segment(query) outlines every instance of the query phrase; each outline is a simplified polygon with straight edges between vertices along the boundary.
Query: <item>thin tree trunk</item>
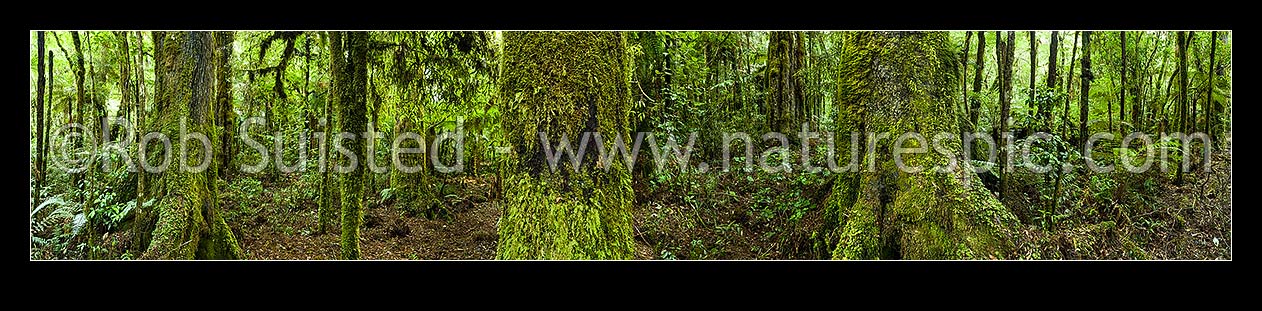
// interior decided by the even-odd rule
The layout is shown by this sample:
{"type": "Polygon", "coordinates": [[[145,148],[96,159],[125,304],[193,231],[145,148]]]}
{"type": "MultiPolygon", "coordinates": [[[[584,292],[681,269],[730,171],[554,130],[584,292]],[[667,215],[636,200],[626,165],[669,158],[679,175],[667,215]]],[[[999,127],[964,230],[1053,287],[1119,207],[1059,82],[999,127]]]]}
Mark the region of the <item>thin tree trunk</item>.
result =
{"type": "Polygon", "coordinates": [[[1205,120],[1205,133],[1211,138],[1211,143],[1217,138],[1218,116],[1220,108],[1217,103],[1213,100],[1213,94],[1216,84],[1216,75],[1217,69],[1216,64],[1217,36],[1218,32],[1214,31],[1211,34],[1211,39],[1209,69],[1209,82],[1206,88],[1206,106],[1207,108],[1205,120]]]}
{"type": "MultiPolygon", "coordinates": [[[[1047,89],[1055,94],[1058,88],[1058,68],[1060,64],[1058,60],[1058,52],[1060,45],[1059,33],[1056,31],[1051,32],[1051,38],[1049,46],[1048,69],[1045,77],[1047,89]]],[[[1054,125],[1052,116],[1054,115],[1053,111],[1059,103],[1049,102],[1044,104],[1048,107],[1045,111],[1041,111],[1039,118],[1047,121],[1049,126],[1044,129],[1048,132],[1052,132],[1052,125],[1054,125]]],[[[1065,100],[1058,96],[1052,97],[1061,100],[1065,100]]]]}
{"type": "Polygon", "coordinates": [[[119,52],[120,54],[117,60],[117,64],[119,72],[119,84],[120,102],[119,104],[120,114],[125,120],[125,122],[130,122],[130,116],[133,109],[133,93],[128,90],[132,90],[131,79],[131,62],[129,40],[127,40],[128,36],[126,32],[117,31],[112,33],[120,44],[119,52]]]}
{"type": "Polygon", "coordinates": [[[1121,82],[1122,86],[1121,91],[1119,109],[1119,119],[1121,122],[1125,122],[1126,102],[1126,94],[1128,86],[1127,73],[1128,69],[1127,48],[1127,42],[1126,31],[1120,31],[1121,49],[1121,82]]]}
{"type": "MultiPolygon", "coordinates": [[[[985,32],[978,31],[977,36],[978,40],[977,45],[977,52],[975,60],[975,68],[972,93],[976,94],[980,94],[983,86],[985,61],[984,53],[985,47],[985,32]]],[[[981,103],[980,99],[974,97],[969,103],[970,107],[968,112],[969,116],[970,126],[969,130],[972,131],[976,129],[979,119],[979,112],[981,103]]]]}
{"type": "MultiPolygon", "coordinates": [[[[76,88],[76,99],[75,110],[72,119],[72,123],[87,123],[84,119],[84,106],[86,106],[85,79],[84,59],[82,51],[82,44],[78,32],[72,31],[71,33],[73,42],[75,49],[75,60],[74,69],[76,88]]],[[[83,172],[73,173],[73,180],[72,187],[82,187],[83,177],[83,172]]],[[[82,148],[82,139],[74,139],[74,149],[82,148]]],[[[90,208],[85,208],[85,214],[90,212],[90,208]]]]}
{"type": "Polygon", "coordinates": [[[39,150],[40,159],[44,159],[39,162],[39,171],[44,172],[48,172],[47,168],[48,150],[49,140],[53,116],[53,109],[54,103],[52,94],[54,86],[54,52],[48,49],[47,54],[48,63],[47,66],[47,93],[45,119],[43,123],[44,131],[40,139],[40,144],[45,147],[39,150]]]}
{"type": "Polygon", "coordinates": [[[968,60],[970,56],[971,41],[973,36],[973,32],[966,32],[966,40],[964,44],[964,50],[961,59],[961,83],[960,81],[962,95],[962,99],[961,103],[963,107],[963,112],[966,117],[968,115],[970,110],[968,98],[968,60]]]}
{"type": "Polygon", "coordinates": [[[998,127],[998,132],[999,136],[996,140],[999,144],[999,197],[1001,200],[1005,197],[1007,176],[1008,158],[1008,137],[1011,108],[1012,86],[1012,75],[1014,59],[1016,31],[1009,31],[1007,35],[1007,41],[997,50],[1001,52],[1000,64],[1002,79],[1000,91],[1000,115],[998,127]]]}
{"type": "MultiPolygon", "coordinates": [[[[1046,108],[1044,103],[1038,103],[1036,100],[1036,84],[1037,51],[1037,47],[1038,43],[1036,35],[1034,31],[1028,31],[1029,45],[1029,78],[1027,103],[1036,104],[1036,115],[1042,115],[1046,108]]],[[[1039,122],[1046,122],[1046,120],[1042,120],[1039,122]]],[[[1028,107],[1034,105],[1026,105],[1028,107]]]]}
{"type": "Polygon", "coordinates": [[[215,56],[216,66],[216,124],[222,132],[218,154],[219,167],[218,174],[226,180],[234,173],[233,159],[235,154],[233,135],[227,134],[236,132],[235,122],[236,118],[233,103],[231,74],[232,70],[231,58],[233,51],[233,43],[235,39],[235,33],[231,31],[219,31],[214,34],[216,52],[215,56]]]}
{"type": "MultiPolygon", "coordinates": [[[[1178,52],[1179,62],[1178,67],[1180,93],[1179,100],[1179,113],[1177,130],[1181,133],[1186,133],[1187,128],[1186,121],[1188,111],[1188,96],[1187,55],[1188,43],[1191,42],[1189,33],[1181,31],[1177,33],[1178,47],[1178,52]]],[[[1180,157],[1180,161],[1176,176],[1176,184],[1183,184],[1183,163],[1186,162],[1186,156],[1180,157]]]]}
{"type": "Polygon", "coordinates": [[[1078,59],[1077,54],[1081,30],[1074,33],[1074,38],[1071,50],[1071,56],[1068,60],[1070,64],[1069,71],[1066,72],[1066,86],[1068,90],[1064,102],[1064,108],[1062,116],[1062,123],[1064,127],[1065,137],[1071,137],[1068,134],[1070,130],[1069,124],[1070,124],[1069,120],[1070,105],[1074,88],[1073,73],[1077,64],[1074,60],[1078,59]]]}
{"type": "Polygon", "coordinates": [[[329,69],[330,85],[324,107],[324,125],[325,139],[324,146],[321,150],[321,157],[324,161],[321,171],[322,179],[321,201],[319,207],[319,231],[323,233],[327,232],[333,228],[335,218],[333,181],[332,177],[333,163],[332,155],[333,141],[337,138],[337,134],[334,130],[333,117],[333,109],[340,98],[341,77],[343,64],[345,60],[342,45],[342,36],[340,32],[327,32],[327,49],[330,53],[329,69]]]}
{"type": "Polygon", "coordinates": [[[1093,75],[1091,71],[1091,38],[1092,32],[1088,31],[1082,33],[1083,41],[1082,47],[1083,53],[1081,60],[1082,64],[1081,78],[1081,86],[1079,108],[1079,125],[1078,142],[1083,148],[1084,156],[1091,151],[1085,149],[1088,134],[1088,120],[1089,104],[1090,84],[1093,79],[1093,75]]]}
{"type": "MultiPolygon", "coordinates": [[[[367,130],[367,111],[366,94],[367,84],[368,39],[367,32],[348,32],[346,36],[346,46],[348,53],[346,64],[342,69],[343,86],[341,95],[341,129],[345,132],[361,134],[367,130]]],[[[353,165],[342,179],[341,249],[342,259],[353,260],[360,258],[359,226],[362,218],[364,179],[366,162],[359,165],[353,165]]],[[[371,160],[365,152],[367,146],[364,138],[358,137],[347,142],[343,146],[351,151],[348,155],[363,162],[371,160]]]]}
{"type": "Polygon", "coordinates": [[[36,169],[31,176],[35,177],[34,188],[32,195],[33,200],[31,204],[37,204],[41,201],[40,194],[44,183],[46,172],[43,171],[43,151],[46,147],[43,141],[45,129],[44,124],[45,114],[44,110],[45,104],[45,52],[45,32],[37,31],[37,77],[35,109],[36,111],[36,131],[35,135],[36,147],[35,161],[32,167],[36,169]]]}

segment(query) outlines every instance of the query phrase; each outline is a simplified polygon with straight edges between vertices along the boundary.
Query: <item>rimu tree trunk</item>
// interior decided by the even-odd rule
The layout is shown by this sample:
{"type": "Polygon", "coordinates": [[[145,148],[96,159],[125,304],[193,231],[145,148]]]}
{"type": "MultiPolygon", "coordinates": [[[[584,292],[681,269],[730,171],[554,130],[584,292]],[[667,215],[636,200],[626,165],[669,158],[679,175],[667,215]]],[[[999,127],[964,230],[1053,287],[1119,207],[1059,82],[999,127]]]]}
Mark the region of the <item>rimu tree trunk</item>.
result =
{"type": "Polygon", "coordinates": [[[163,81],[157,85],[159,95],[157,104],[162,112],[154,125],[169,137],[180,137],[181,133],[200,133],[211,140],[210,145],[203,145],[194,138],[182,139],[182,144],[173,142],[173,152],[180,156],[173,157],[171,167],[160,175],[155,194],[159,201],[156,208],[157,218],[151,241],[141,258],[150,259],[241,259],[243,254],[232,231],[221,216],[217,202],[215,159],[213,153],[215,135],[206,135],[213,132],[215,89],[214,43],[211,32],[194,31],[190,32],[165,32],[154,36],[162,36],[156,71],[163,81]],[[187,169],[178,166],[187,165],[187,169]]]}
{"type": "MultiPolygon", "coordinates": [[[[838,175],[826,205],[826,212],[837,215],[837,231],[829,235],[836,238],[833,259],[911,259],[1004,258],[1012,254],[1014,229],[1019,222],[980,182],[968,161],[959,161],[962,148],[959,138],[943,140],[946,149],[952,151],[950,158],[934,152],[905,154],[903,160],[908,167],[918,166],[924,170],[916,173],[899,172],[892,155],[893,139],[877,141],[875,157],[862,157],[861,172],[842,173],[838,175]],[[939,172],[934,166],[949,168],[939,172]]],[[[887,132],[894,136],[909,132],[930,133],[959,133],[953,106],[958,61],[950,49],[949,38],[944,32],[848,32],[842,52],[840,73],[837,123],[839,132],[887,132]]],[[[927,142],[911,139],[904,147],[927,147],[927,142]]],[[[840,138],[838,148],[846,151],[850,140],[840,138]]]]}
{"type": "Polygon", "coordinates": [[[504,205],[498,228],[499,236],[497,259],[630,259],[634,257],[632,214],[633,194],[629,169],[618,156],[609,163],[598,160],[595,143],[584,132],[599,133],[606,149],[611,151],[615,136],[630,144],[628,116],[630,95],[625,73],[625,38],[619,32],[506,32],[504,36],[504,48],[500,97],[505,100],[502,121],[507,140],[514,152],[507,154],[502,193],[504,205]],[[572,142],[571,148],[588,143],[587,156],[577,159],[579,167],[573,167],[567,156],[562,156],[553,171],[544,155],[550,151],[558,152],[557,143],[563,136],[572,142]],[[542,145],[540,135],[548,138],[549,146],[542,145]]]}

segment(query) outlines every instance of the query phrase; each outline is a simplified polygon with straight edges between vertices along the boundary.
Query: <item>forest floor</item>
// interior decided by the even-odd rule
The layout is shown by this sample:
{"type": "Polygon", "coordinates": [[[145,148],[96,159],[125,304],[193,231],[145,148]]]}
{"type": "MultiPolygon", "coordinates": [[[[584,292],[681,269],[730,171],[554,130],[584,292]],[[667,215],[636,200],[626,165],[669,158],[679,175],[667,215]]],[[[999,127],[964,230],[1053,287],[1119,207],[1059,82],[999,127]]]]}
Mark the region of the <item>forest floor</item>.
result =
{"type": "MultiPolygon", "coordinates": [[[[795,174],[724,173],[701,176],[660,176],[635,180],[634,221],[637,259],[827,259],[829,246],[822,242],[825,234],[823,206],[831,186],[827,174],[795,174]]],[[[1117,216],[1096,216],[1050,228],[1026,223],[1018,242],[1018,258],[1033,259],[1231,259],[1231,155],[1218,152],[1211,172],[1191,172],[1182,186],[1165,179],[1155,183],[1151,200],[1126,203],[1146,206],[1115,208],[1117,216]]],[[[388,202],[372,201],[365,210],[361,247],[363,259],[494,259],[498,237],[496,232],[500,209],[493,195],[494,175],[450,177],[444,182],[455,186],[454,195],[443,201],[453,212],[449,220],[407,216],[388,202]],[[490,200],[469,200],[481,196],[490,200]]],[[[257,195],[224,195],[224,206],[243,206],[227,215],[249,259],[337,259],[339,251],[339,229],[324,234],[317,232],[317,208],[313,198],[284,198],[312,187],[296,176],[283,176],[274,182],[257,185],[257,195]],[[236,197],[251,198],[248,202],[232,202],[236,197]]],[[[228,192],[240,191],[241,185],[229,185],[228,192]]],[[[1112,191],[1141,191],[1116,188],[1112,191]]],[[[1124,203],[1105,201],[1116,206],[1124,203]]]]}

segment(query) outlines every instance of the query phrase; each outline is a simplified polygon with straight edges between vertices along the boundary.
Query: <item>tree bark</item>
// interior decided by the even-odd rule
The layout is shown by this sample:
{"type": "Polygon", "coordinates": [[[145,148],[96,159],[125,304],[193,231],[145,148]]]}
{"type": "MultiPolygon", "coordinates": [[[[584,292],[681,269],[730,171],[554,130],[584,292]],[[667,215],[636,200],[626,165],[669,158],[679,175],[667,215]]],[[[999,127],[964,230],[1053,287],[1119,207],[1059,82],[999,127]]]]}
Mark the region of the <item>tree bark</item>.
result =
{"type": "Polygon", "coordinates": [[[218,175],[226,179],[235,172],[232,164],[235,153],[234,146],[234,135],[227,134],[236,131],[235,121],[236,117],[233,104],[231,77],[232,68],[231,59],[235,34],[231,31],[220,31],[214,33],[215,49],[216,111],[215,122],[222,134],[218,148],[218,175]]]}
{"type": "Polygon", "coordinates": [[[1067,95],[1064,101],[1064,108],[1062,116],[1062,123],[1064,126],[1066,137],[1071,137],[1068,134],[1070,130],[1069,124],[1070,124],[1069,120],[1070,103],[1072,98],[1073,88],[1073,73],[1077,63],[1073,60],[1077,59],[1077,53],[1081,31],[1075,32],[1075,33],[1071,51],[1071,57],[1067,60],[1070,64],[1069,71],[1066,72],[1066,86],[1068,90],[1067,95]]]}
{"type": "Polygon", "coordinates": [[[769,34],[767,76],[767,104],[770,108],[767,116],[769,128],[773,131],[784,133],[790,137],[797,137],[786,133],[796,133],[800,130],[801,123],[805,121],[805,102],[803,88],[804,82],[799,72],[803,67],[803,53],[802,36],[800,32],[772,32],[769,34]]]}
{"type": "Polygon", "coordinates": [[[973,32],[966,32],[966,39],[964,45],[963,44],[964,50],[961,59],[961,80],[960,85],[961,85],[963,112],[965,116],[968,116],[971,107],[969,107],[968,87],[969,85],[967,80],[969,72],[968,71],[968,58],[971,56],[970,51],[973,32]]]}
{"type": "Polygon", "coordinates": [[[47,107],[45,114],[45,119],[43,123],[44,131],[40,139],[40,144],[44,147],[38,151],[41,159],[39,163],[39,171],[47,173],[48,146],[53,116],[53,110],[54,103],[52,93],[54,86],[54,52],[48,49],[47,54],[48,63],[47,66],[47,85],[46,89],[47,93],[46,103],[47,107]]]}
{"type": "Polygon", "coordinates": [[[120,97],[119,108],[120,115],[126,118],[130,119],[131,110],[133,110],[132,97],[132,93],[128,91],[131,89],[130,58],[130,48],[126,33],[117,31],[112,33],[120,45],[118,50],[119,56],[117,59],[117,65],[119,72],[118,80],[120,97]]]}
{"type": "Polygon", "coordinates": [[[35,179],[34,184],[34,189],[32,195],[33,200],[31,204],[38,204],[41,200],[40,195],[40,191],[44,184],[45,177],[43,151],[46,147],[43,139],[45,131],[45,127],[44,123],[45,115],[44,109],[45,105],[45,47],[45,32],[37,31],[37,75],[35,108],[36,112],[36,131],[35,135],[36,147],[35,158],[32,175],[35,179]]]}
{"type": "MultiPolygon", "coordinates": [[[[1187,129],[1188,101],[1188,86],[1187,49],[1191,40],[1188,32],[1181,31],[1177,33],[1178,47],[1178,57],[1179,93],[1180,91],[1178,106],[1179,111],[1177,131],[1181,133],[1186,133],[1187,129]]],[[[1180,161],[1176,176],[1176,184],[1183,184],[1183,165],[1186,160],[1186,156],[1180,157],[1180,161]]]]}
{"type": "Polygon", "coordinates": [[[981,107],[981,100],[977,96],[981,93],[984,80],[984,75],[985,59],[984,55],[985,51],[985,32],[978,31],[977,36],[978,40],[977,45],[977,51],[975,61],[975,68],[972,92],[976,95],[969,101],[968,117],[970,124],[970,132],[974,130],[978,126],[979,116],[979,111],[981,107]]]}
{"type": "MultiPolygon", "coordinates": [[[[1048,91],[1055,93],[1058,87],[1058,69],[1059,65],[1058,56],[1058,52],[1060,45],[1059,33],[1056,31],[1052,31],[1049,47],[1048,68],[1045,80],[1048,91]]],[[[1054,113],[1052,111],[1057,103],[1049,101],[1045,103],[1046,109],[1040,110],[1039,118],[1049,123],[1045,130],[1052,133],[1053,117],[1054,113]]],[[[1059,96],[1053,96],[1059,100],[1064,100],[1059,96]]]]}
{"type": "MultiPolygon", "coordinates": [[[[360,31],[345,33],[345,46],[348,53],[342,70],[340,81],[341,130],[359,136],[367,130],[367,110],[366,93],[367,89],[368,33],[360,31]]],[[[367,161],[371,161],[366,152],[367,143],[364,137],[357,137],[348,141],[341,141],[354,160],[348,172],[343,174],[342,183],[341,224],[342,228],[341,241],[342,259],[352,260],[360,258],[359,226],[362,220],[363,193],[367,161]]]]}
{"type": "MultiPolygon", "coordinates": [[[[1020,222],[984,187],[976,176],[969,161],[950,161],[961,158],[961,142],[956,138],[943,141],[946,148],[954,152],[950,159],[940,153],[918,153],[903,157],[906,164],[921,165],[925,170],[918,173],[901,173],[895,166],[891,140],[878,140],[874,157],[862,157],[861,168],[880,168],[876,170],[838,174],[825,210],[838,216],[837,231],[831,234],[838,241],[832,253],[835,259],[911,259],[1004,258],[1012,255],[1014,227],[1020,222]],[[945,172],[931,169],[936,165],[948,168],[945,172]]],[[[837,126],[840,132],[887,132],[897,135],[908,132],[931,133],[959,133],[952,111],[958,62],[950,48],[949,39],[944,32],[847,32],[840,71],[837,126]]],[[[848,145],[850,140],[840,139],[841,145],[848,145]]]]}
{"type": "Polygon", "coordinates": [[[1209,82],[1206,89],[1206,100],[1205,133],[1211,138],[1211,143],[1217,138],[1218,118],[1217,116],[1221,108],[1213,99],[1213,93],[1216,86],[1216,74],[1217,70],[1216,63],[1217,38],[1219,34],[1215,31],[1211,31],[1211,39],[1209,69],[1209,82]]]}
{"type": "MultiPolygon", "coordinates": [[[[215,135],[207,135],[212,144],[205,147],[192,138],[183,141],[187,146],[180,148],[178,143],[173,143],[174,152],[180,156],[172,158],[172,166],[159,177],[157,193],[157,222],[147,249],[141,258],[148,259],[241,259],[242,252],[232,231],[227,225],[218,210],[213,152],[215,135]],[[207,169],[199,171],[195,168],[203,161],[211,161],[207,169]],[[176,167],[185,162],[189,170],[176,167]]],[[[215,90],[214,46],[211,32],[166,32],[154,36],[162,36],[157,71],[163,82],[157,86],[160,95],[157,101],[164,113],[159,116],[155,126],[169,137],[180,137],[181,133],[212,133],[213,129],[215,90]]]]}
{"type": "Polygon", "coordinates": [[[999,168],[999,199],[1005,198],[1008,161],[1008,144],[1012,143],[1008,141],[1009,125],[1011,109],[1012,85],[1012,77],[1014,61],[1015,41],[1016,34],[1014,30],[1008,32],[1007,42],[1003,44],[1000,50],[1002,56],[999,60],[1000,64],[1002,79],[1000,91],[1000,115],[996,140],[998,142],[999,168]]]}
{"type": "MultiPolygon", "coordinates": [[[[78,32],[71,31],[72,39],[75,49],[75,58],[74,69],[76,89],[76,100],[75,109],[72,119],[72,123],[83,123],[88,129],[92,128],[84,119],[84,106],[86,106],[86,100],[84,59],[82,51],[80,37],[78,32]]],[[[83,177],[83,172],[78,173],[73,173],[73,179],[72,187],[82,187],[83,177]]],[[[84,147],[82,144],[82,139],[74,139],[74,148],[78,149],[84,147]]],[[[89,212],[91,208],[85,208],[85,214],[89,212]]],[[[91,206],[89,204],[84,206],[91,206]]]]}
{"type": "Polygon", "coordinates": [[[329,69],[330,85],[324,108],[324,126],[325,138],[324,145],[321,149],[321,158],[324,162],[321,168],[322,180],[321,199],[318,209],[319,226],[318,230],[323,233],[333,229],[339,204],[333,199],[335,195],[332,174],[334,161],[331,155],[333,151],[333,142],[337,137],[338,132],[334,130],[336,126],[333,122],[334,107],[339,107],[338,103],[340,99],[340,89],[342,85],[342,67],[344,67],[345,57],[341,32],[327,32],[327,49],[330,53],[329,69]]]}
{"type": "Polygon", "coordinates": [[[630,259],[634,257],[631,205],[634,197],[630,182],[629,170],[623,161],[598,162],[596,152],[587,152],[576,168],[563,156],[553,171],[544,157],[547,150],[559,152],[556,142],[563,136],[572,141],[579,140],[572,148],[587,142],[589,151],[598,148],[583,132],[599,132],[605,145],[610,151],[615,137],[630,144],[628,117],[630,93],[625,78],[625,39],[618,32],[505,32],[504,37],[503,71],[499,98],[505,99],[502,125],[513,152],[507,155],[502,192],[504,205],[499,227],[498,259],[630,259]],[[541,146],[541,134],[548,138],[549,146],[541,146]]]}
{"type": "Polygon", "coordinates": [[[1091,38],[1092,32],[1088,31],[1082,33],[1083,43],[1083,54],[1081,60],[1082,65],[1081,76],[1081,89],[1079,107],[1079,142],[1083,148],[1085,154],[1091,151],[1085,149],[1088,134],[1088,121],[1090,84],[1093,79],[1091,68],[1091,38]]]}
{"type": "MultiPolygon", "coordinates": [[[[1029,69],[1028,97],[1027,102],[1030,103],[1037,103],[1036,111],[1036,115],[1043,115],[1044,111],[1047,110],[1045,103],[1040,103],[1035,101],[1036,95],[1036,78],[1037,56],[1037,39],[1034,31],[1029,31],[1028,34],[1030,51],[1029,49],[1029,69]]],[[[1039,119],[1040,124],[1047,121],[1044,119],[1039,119]]]]}
{"type": "Polygon", "coordinates": [[[1122,86],[1120,92],[1119,117],[1119,121],[1125,122],[1126,102],[1126,94],[1128,86],[1127,73],[1128,69],[1127,48],[1127,44],[1126,31],[1120,31],[1121,49],[1121,82],[1122,86]]]}

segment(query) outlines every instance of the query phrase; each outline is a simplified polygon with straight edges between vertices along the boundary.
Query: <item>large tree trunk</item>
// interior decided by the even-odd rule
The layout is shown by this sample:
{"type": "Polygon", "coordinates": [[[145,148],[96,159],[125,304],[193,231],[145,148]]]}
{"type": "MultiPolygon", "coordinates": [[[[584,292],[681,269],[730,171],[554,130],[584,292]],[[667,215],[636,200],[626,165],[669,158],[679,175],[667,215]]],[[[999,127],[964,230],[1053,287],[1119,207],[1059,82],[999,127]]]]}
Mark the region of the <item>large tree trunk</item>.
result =
{"type": "Polygon", "coordinates": [[[797,133],[801,128],[801,123],[805,121],[805,102],[803,88],[803,77],[798,73],[803,67],[804,51],[803,47],[802,36],[801,32],[770,32],[768,47],[767,82],[767,104],[769,108],[767,116],[769,130],[784,133],[790,137],[797,137],[787,133],[797,133]]]}
{"type": "Polygon", "coordinates": [[[35,107],[36,113],[36,131],[35,135],[36,147],[34,165],[30,166],[35,170],[31,173],[34,178],[34,189],[31,195],[33,199],[31,204],[37,204],[41,201],[40,194],[40,190],[44,184],[45,176],[43,161],[43,151],[46,147],[43,140],[45,129],[44,125],[45,89],[45,32],[37,31],[37,79],[35,107]]]}
{"type": "MultiPolygon", "coordinates": [[[[836,214],[839,224],[833,257],[840,259],[913,259],[1004,258],[1012,255],[1014,227],[1019,221],[979,182],[969,161],[962,161],[960,139],[944,140],[943,145],[953,153],[955,167],[946,166],[950,160],[942,154],[933,152],[904,155],[904,164],[921,166],[924,171],[909,174],[896,168],[892,151],[892,139],[879,140],[873,158],[864,157],[859,167],[863,172],[839,174],[826,208],[836,214]],[[944,171],[934,170],[935,166],[951,167],[944,171]]],[[[918,33],[908,32],[847,32],[841,59],[839,94],[838,128],[840,132],[887,132],[894,136],[909,132],[918,132],[930,137],[937,133],[958,133],[953,106],[958,61],[954,58],[945,32],[918,33]]],[[[848,145],[850,140],[840,139],[840,145],[848,145]]],[[[919,147],[926,147],[927,142],[920,142],[919,147]]],[[[851,146],[838,146],[842,151],[851,146]]]]}
{"type": "Polygon", "coordinates": [[[214,85],[215,71],[212,33],[208,32],[163,32],[159,65],[156,71],[164,80],[157,86],[160,91],[157,103],[163,110],[154,127],[172,139],[172,164],[161,176],[155,192],[160,201],[156,204],[157,222],[152,234],[152,240],[142,257],[148,259],[240,259],[243,253],[230,229],[218,211],[213,150],[215,135],[206,135],[212,142],[204,146],[196,139],[179,139],[182,133],[212,133],[215,92],[214,85]],[[203,161],[211,163],[198,171],[203,161]],[[186,162],[188,170],[179,166],[186,162]]]}
{"type": "Polygon", "coordinates": [[[367,142],[365,137],[360,137],[368,128],[366,93],[367,89],[368,39],[368,32],[357,31],[344,34],[347,53],[346,61],[341,69],[340,85],[341,131],[352,133],[357,137],[341,143],[350,151],[348,155],[354,157],[349,170],[342,177],[341,206],[341,249],[342,258],[352,260],[360,258],[359,226],[362,220],[362,200],[366,167],[371,159],[366,152],[367,142]]]}
{"type": "Polygon", "coordinates": [[[594,142],[578,140],[586,137],[583,132],[601,133],[606,148],[610,149],[615,136],[630,144],[628,117],[630,96],[625,74],[625,39],[618,32],[506,32],[504,36],[503,73],[499,98],[504,99],[503,127],[513,151],[505,159],[507,166],[503,175],[503,213],[499,221],[498,259],[631,259],[634,255],[631,209],[633,197],[628,168],[619,159],[601,166],[597,162],[594,142]],[[572,141],[572,148],[588,142],[587,156],[576,160],[582,161],[576,172],[564,156],[555,170],[550,169],[545,157],[545,149],[560,152],[556,146],[563,136],[572,141]],[[541,146],[540,132],[547,136],[550,147],[541,146]]]}
{"type": "Polygon", "coordinates": [[[1081,60],[1082,65],[1081,72],[1081,89],[1079,107],[1079,125],[1078,142],[1085,148],[1088,135],[1088,121],[1090,84],[1093,79],[1091,68],[1091,38],[1092,32],[1088,31],[1082,33],[1083,41],[1082,45],[1083,53],[1081,60]]]}

